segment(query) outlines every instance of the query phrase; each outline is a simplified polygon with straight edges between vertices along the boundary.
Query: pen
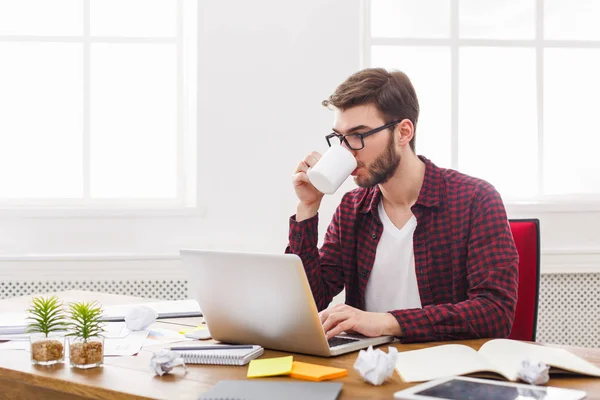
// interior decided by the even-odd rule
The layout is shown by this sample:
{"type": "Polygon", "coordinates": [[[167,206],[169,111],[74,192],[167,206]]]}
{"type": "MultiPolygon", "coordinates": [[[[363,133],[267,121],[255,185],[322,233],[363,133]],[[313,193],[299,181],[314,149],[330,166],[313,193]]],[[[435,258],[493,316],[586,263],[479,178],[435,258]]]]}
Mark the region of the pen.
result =
{"type": "Polygon", "coordinates": [[[210,350],[231,349],[251,349],[255,346],[251,345],[216,345],[214,346],[190,346],[170,347],[170,350],[210,350]]]}

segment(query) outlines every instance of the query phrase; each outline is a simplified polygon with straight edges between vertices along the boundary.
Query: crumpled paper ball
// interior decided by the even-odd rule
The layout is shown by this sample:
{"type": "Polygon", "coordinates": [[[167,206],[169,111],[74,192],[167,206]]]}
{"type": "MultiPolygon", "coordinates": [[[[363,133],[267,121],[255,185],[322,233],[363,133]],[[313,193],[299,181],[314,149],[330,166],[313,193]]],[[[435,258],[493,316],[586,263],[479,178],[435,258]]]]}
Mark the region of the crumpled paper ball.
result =
{"type": "Polygon", "coordinates": [[[536,385],[540,385],[545,384],[549,381],[549,371],[550,367],[542,362],[532,361],[527,359],[522,361],[520,370],[518,372],[518,378],[530,384],[536,385]]]}
{"type": "Polygon", "coordinates": [[[125,323],[127,328],[131,331],[137,331],[144,330],[154,323],[158,317],[158,313],[154,310],[146,306],[137,306],[130,309],[125,316],[125,323]]]}
{"type": "Polygon", "coordinates": [[[358,371],[365,381],[375,385],[381,385],[385,380],[393,374],[395,367],[398,350],[394,347],[388,347],[388,354],[379,349],[375,350],[374,351],[371,345],[367,350],[361,350],[358,355],[357,359],[354,364],[354,368],[358,371]]]}
{"type": "Polygon", "coordinates": [[[175,367],[180,365],[184,367],[186,374],[187,372],[187,368],[183,360],[178,353],[168,350],[163,349],[163,350],[153,353],[150,362],[150,367],[155,373],[157,375],[161,376],[171,371],[175,367]]]}

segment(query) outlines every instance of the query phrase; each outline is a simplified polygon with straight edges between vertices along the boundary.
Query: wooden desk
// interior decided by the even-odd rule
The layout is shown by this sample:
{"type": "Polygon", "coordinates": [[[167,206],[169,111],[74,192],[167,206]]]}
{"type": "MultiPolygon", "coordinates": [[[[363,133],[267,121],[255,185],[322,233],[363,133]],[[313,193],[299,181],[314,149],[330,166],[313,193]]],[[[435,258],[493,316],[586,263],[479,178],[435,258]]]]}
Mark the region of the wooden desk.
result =
{"type": "MultiPolygon", "coordinates": [[[[45,367],[31,365],[28,352],[16,350],[0,350],[0,398],[17,399],[39,398],[68,399],[94,398],[101,399],[136,399],[159,398],[196,399],[222,379],[245,379],[247,367],[236,367],[201,365],[190,365],[186,375],[181,367],[162,377],[155,376],[149,368],[149,362],[153,351],[157,350],[157,346],[144,348],[136,357],[105,357],[104,367],[87,370],[72,369],[67,364],[45,367]]],[[[344,384],[340,399],[391,399],[393,393],[411,385],[403,382],[396,373],[381,386],[376,387],[364,382],[353,366],[357,352],[333,358],[325,358],[294,354],[294,360],[309,362],[348,369],[348,376],[334,380],[344,384]]],[[[600,379],[576,377],[553,377],[548,385],[585,390],[588,394],[588,399],[600,399],[600,379]]],[[[81,292],[66,292],[60,297],[75,300],[97,300],[106,305],[142,301],[138,298],[81,292]]],[[[156,327],[179,330],[183,324],[198,325],[199,319],[183,319],[161,320],[156,327]]],[[[600,366],[600,349],[565,348],[600,366]]],[[[20,311],[14,305],[28,305],[29,297],[0,301],[0,311],[20,311]]],[[[433,344],[417,344],[403,345],[397,344],[399,352],[431,346],[433,344]]],[[[486,340],[474,340],[458,342],[478,349],[486,340]]],[[[263,358],[289,355],[282,352],[266,350],[263,358]]],[[[277,380],[293,380],[282,377],[277,380]]]]}

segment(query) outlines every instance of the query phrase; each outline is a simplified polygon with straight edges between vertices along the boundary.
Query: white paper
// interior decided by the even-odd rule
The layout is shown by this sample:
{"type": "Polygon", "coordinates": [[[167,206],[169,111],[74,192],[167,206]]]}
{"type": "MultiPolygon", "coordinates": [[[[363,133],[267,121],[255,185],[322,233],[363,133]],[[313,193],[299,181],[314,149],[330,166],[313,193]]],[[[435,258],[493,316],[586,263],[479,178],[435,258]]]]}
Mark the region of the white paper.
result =
{"type": "Polygon", "coordinates": [[[174,367],[179,366],[183,366],[187,372],[187,369],[183,360],[178,353],[172,351],[166,350],[162,350],[154,353],[150,361],[150,368],[154,371],[156,375],[161,376],[165,374],[170,372],[174,367]]]}
{"type": "Polygon", "coordinates": [[[24,341],[29,341],[30,334],[28,333],[23,333],[21,334],[10,334],[0,335],[0,341],[10,340],[11,341],[15,340],[24,341]]]}
{"type": "Polygon", "coordinates": [[[463,375],[483,371],[495,371],[494,367],[478,354],[476,350],[465,345],[453,344],[441,345],[415,350],[405,351],[400,353],[397,358],[396,369],[403,381],[408,382],[419,382],[431,380],[436,378],[457,375],[463,375]]]}
{"type": "Polygon", "coordinates": [[[530,384],[535,385],[542,385],[548,383],[549,379],[549,371],[550,367],[544,363],[531,360],[527,359],[522,361],[521,368],[518,373],[518,377],[522,380],[530,384]]]}
{"type": "Polygon", "coordinates": [[[375,385],[380,385],[384,382],[386,378],[392,376],[396,364],[396,360],[398,352],[395,347],[388,347],[388,354],[379,349],[373,350],[372,345],[366,350],[361,350],[353,367],[358,371],[365,381],[375,385]]]}
{"type": "MultiPolygon", "coordinates": [[[[202,313],[197,301],[192,299],[185,300],[163,301],[134,304],[103,306],[103,317],[115,320],[124,320],[128,312],[135,307],[144,306],[151,308],[157,312],[159,318],[166,318],[174,316],[194,316],[202,313]]],[[[5,312],[0,314],[0,335],[23,334],[29,322],[26,312],[5,312]]]]}
{"type": "Polygon", "coordinates": [[[7,313],[0,313],[0,335],[16,334],[20,334],[24,333],[26,328],[28,324],[27,315],[25,312],[11,312],[7,313]]]}
{"type": "Polygon", "coordinates": [[[188,341],[192,341],[193,339],[186,338],[184,335],[172,330],[161,328],[149,328],[149,334],[143,346],[154,346],[160,344],[182,342],[188,341]]]}
{"type": "Polygon", "coordinates": [[[121,338],[106,338],[104,343],[105,347],[104,352],[104,356],[130,356],[138,353],[144,344],[148,335],[148,331],[135,331],[137,332],[132,332],[125,337],[121,338]]]}
{"type": "Polygon", "coordinates": [[[103,307],[103,317],[110,319],[124,319],[128,312],[135,307],[144,306],[148,307],[156,311],[159,317],[166,318],[170,316],[177,316],[196,315],[201,313],[198,301],[191,299],[186,300],[181,300],[167,301],[120,305],[108,306],[103,307]]]}
{"type": "Polygon", "coordinates": [[[30,343],[27,339],[27,341],[10,341],[2,343],[0,343],[0,350],[29,350],[30,343]]]}
{"type": "Polygon", "coordinates": [[[123,338],[127,336],[132,332],[127,329],[125,322],[106,322],[102,324],[105,331],[101,334],[106,338],[123,338]]]}
{"type": "Polygon", "coordinates": [[[134,331],[145,330],[157,320],[158,314],[155,310],[149,307],[143,305],[130,308],[125,316],[125,324],[129,330],[134,331]]]}

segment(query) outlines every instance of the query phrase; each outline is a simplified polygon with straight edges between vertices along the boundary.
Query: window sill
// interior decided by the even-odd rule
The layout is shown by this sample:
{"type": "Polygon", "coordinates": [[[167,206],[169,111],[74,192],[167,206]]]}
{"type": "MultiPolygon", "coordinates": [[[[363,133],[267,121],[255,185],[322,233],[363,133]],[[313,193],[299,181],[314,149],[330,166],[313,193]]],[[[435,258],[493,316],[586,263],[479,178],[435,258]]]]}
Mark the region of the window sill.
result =
{"type": "Polygon", "coordinates": [[[505,206],[509,214],[520,214],[543,213],[593,213],[600,212],[600,199],[595,200],[587,200],[574,198],[570,199],[562,199],[558,201],[517,202],[505,201],[505,206]]]}
{"type": "Polygon", "coordinates": [[[194,207],[151,207],[145,208],[141,207],[121,208],[30,208],[0,208],[0,218],[29,218],[33,219],[76,218],[141,218],[198,217],[202,217],[206,215],[206,207],[202,206],[194,207]]]}

